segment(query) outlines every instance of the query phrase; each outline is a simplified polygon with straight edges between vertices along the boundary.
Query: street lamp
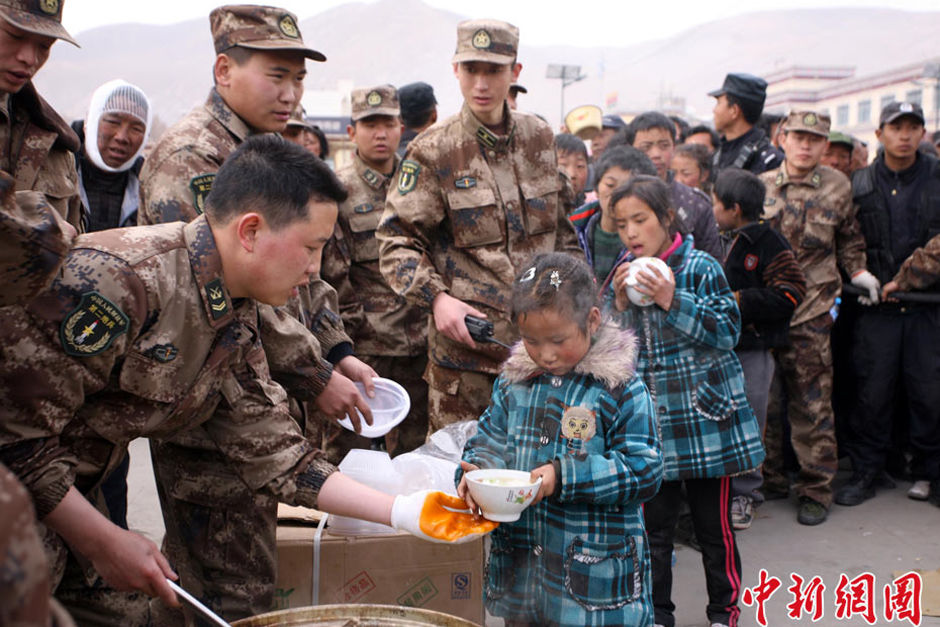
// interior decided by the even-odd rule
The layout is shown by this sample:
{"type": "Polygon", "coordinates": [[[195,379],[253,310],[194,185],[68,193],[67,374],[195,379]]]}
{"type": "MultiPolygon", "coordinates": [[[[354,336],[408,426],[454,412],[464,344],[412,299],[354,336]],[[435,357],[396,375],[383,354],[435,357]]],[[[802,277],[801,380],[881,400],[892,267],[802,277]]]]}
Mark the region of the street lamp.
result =
{"type": "Polygon", "coordinates": [[[546,78],[553,79],[561,79],[561,96],[560,119],[564,120],[565,115],[564,92],[566,87],[574,83],[587,78],[587,74],[581,74],[581,66],[575,65],[550,64],[547,69],[546,78]]]}

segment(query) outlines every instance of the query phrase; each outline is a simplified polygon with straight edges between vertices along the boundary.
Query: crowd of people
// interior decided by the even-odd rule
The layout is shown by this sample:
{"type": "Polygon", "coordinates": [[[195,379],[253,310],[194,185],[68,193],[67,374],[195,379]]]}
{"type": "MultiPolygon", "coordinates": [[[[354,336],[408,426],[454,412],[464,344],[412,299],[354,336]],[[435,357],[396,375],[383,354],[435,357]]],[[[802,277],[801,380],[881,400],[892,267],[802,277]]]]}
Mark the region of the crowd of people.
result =
{"type": "Polygon", "coordinates": [[[655,110],[625,119],[609,113],[555,134],[539,116],[522,112],[518,28],[496,19],[461,21],[451,62],[464,101],[459,113],[439,117],[431,84],[359,87],[350,93],[350,161],[335,173],[328,164],[330,141],[299,108],[308,62],[327,58],[304,43],[294,15],[276,7],[220,6],[208,16],[216,54],[210,95],[148,147],[153,105],[141,88],[119,79],[95,89],[86,118],[68,125],[31,84],[57,38],[76,43],[61,25],[62,3],[0,0],[0,234],[3,238],[0,363],[0,557],[0,624],[164,625],[191,622],[165,580],[174,579],[228,621],[262,613],[273,607],[278,501],[388,524],[433,542],[466,541],[493,532],[482,599],[508,625],[673,625],[672,558],[679,520],[687,515],[703,559],[711,627],[738,624],[741,560],[734,534],[750,527],[763,500],[795,496],[799,524],[824,524],[833,504],[855,506],[901,478],[912,482],[907,496],[940,505],[940,163],[919,103],[893,102],[880,111],[877,154],[869,164],[867,146],[832,127],[828,114],[807,109],[775,117],[763,113],[767,84],[757,76],[731,72],[716,91],[712,125],[696,125],[655,110]],[[397,455],[417,448],[435,431],[462,421],[479,421],[454,480],[458,497],[424,491],[392,498],[343,476],[335,466],[351,448],[372,447],[397,455]],[[480,518],[463,473],[480,468],[522,469],[541,481],[535,501],[516,523],[495,524],[480,518]],[[127,529],[127,444],[148,437],[166,533],[162,548],[127,529]],[[339,418],[370,422],[374,376],[397,380],[412,399],[409,417],[382,439],[370,440],[338,426],[339,418]],[[834,487],[840,453],[851,458],[852,477],[834,487]]]}

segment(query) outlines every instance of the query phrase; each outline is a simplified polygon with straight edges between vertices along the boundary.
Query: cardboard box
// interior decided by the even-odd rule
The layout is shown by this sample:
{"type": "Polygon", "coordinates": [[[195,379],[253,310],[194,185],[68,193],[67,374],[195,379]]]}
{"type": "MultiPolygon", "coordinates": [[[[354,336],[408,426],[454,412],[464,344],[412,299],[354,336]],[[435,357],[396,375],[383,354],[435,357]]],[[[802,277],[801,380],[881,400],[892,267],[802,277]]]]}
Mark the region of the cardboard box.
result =
{"type": "Polygon", "coordinates": [[[403,533],[379,536],[337,536],[317,527],[281,524],[276,531],[279,568],[276,595],[277,610],[338,603],[403,605],[439,611],[483,624],[482,584],[484,551],[483,539],[456,545],[431,543],[403,533]]]}

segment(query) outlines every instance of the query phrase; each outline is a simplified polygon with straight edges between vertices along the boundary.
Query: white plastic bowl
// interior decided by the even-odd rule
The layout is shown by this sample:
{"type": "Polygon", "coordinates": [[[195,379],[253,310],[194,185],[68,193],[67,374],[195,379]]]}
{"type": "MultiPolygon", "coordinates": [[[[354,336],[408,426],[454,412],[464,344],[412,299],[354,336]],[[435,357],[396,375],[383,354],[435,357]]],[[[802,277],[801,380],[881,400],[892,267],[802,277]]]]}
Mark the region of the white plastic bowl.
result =
{"type": "MultiPolygon", "coordinates": [[[[623,283],[625,289],[629,300],[636,305],[644,307],[652,305],[654,301],[651,297],[635,289],[638,284],[637,275],[648,268],[653,268],[663,276],[668,278],[671,274],[671,270],[667,264],[661,259],[657,257],[639,257],[631,262],[625,279],[623,283]]],[[[646,271],[650,273],[654,273],[651,269],[646,271]]]]}
{"type": "Polygon", "coordinates": [[[485,518],[499,522],[512,522],[518,520],[521,514],[535,498],[541,484],[541,476],[533,484],[530,480],[530,473],[526,471],[503,469],[483,469],[472,471],[466,474],[468,488],[471,496],[480,508],[485,518]],[[497,485],[486,481],[501,479],[518,485],[497,485]]]}
{"type": "MultiPolygon", "coordinates": [[[[372,438],[382,437],[405,419],[410,409],[410,397],[404,388],[396,382],[387,378],[374,377],[373,381],[375,388],[375,398],[370,398],[366,395],[364,387],[359,381],[355,383],[362,397],[372,410],[373,424],[368,426],[360,413],[360,418],[362,430],[360,434],[365,437],[372,438]]],[[[351,431],[356,431],[348,416],[339,421],[340,425],[351,431]]]]}

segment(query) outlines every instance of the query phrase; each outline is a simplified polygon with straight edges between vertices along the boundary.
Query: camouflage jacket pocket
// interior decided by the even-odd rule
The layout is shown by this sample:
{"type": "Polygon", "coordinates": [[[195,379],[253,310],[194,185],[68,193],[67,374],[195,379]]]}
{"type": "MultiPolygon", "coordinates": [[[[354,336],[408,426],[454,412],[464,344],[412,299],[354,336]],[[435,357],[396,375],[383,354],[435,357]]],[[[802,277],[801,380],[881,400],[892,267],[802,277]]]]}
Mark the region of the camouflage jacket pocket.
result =
{"type": "Polygon", "coordinates": [[[835,233],[838,223],[838,218],[819,208],[807,209],[806,219],[801,243],[801,247],[805,249],[826,249],[834,247],[835,233]]]}
{"type": "Polygon", "coordinates": [[[505,214],[497,204],[496,197],[492,189],[475,187],[470,189],[447,192],[447,201],[449,214],[452,224],[453,235],[456,246],[464,248],[493,244],[505,241],[505,214]]]}
{"type": "Polygon", "coordinates": [[[556,175],[530,181],[520,181],[520,188],[525,200],[525,211],[524,216],[526,234],[531,235],[547,232],[553,230],[557,227],[558,213],[558,193],[560,189],[560,183],[556,175]]]}
{"type": "Polygon", "coordinates": [[[189,388],[190,382],[182,380],[179,365],[174,360],[163,364],[157,359],[150,358],[145,355],[137,353],[130,353],[126,357],[119,376],[119,383],[121,389],[134,395],[152,401],[169,404],[175,402],[181,393],[189,388]]]}
{"type": "Polygon", "coordinates": [[[349,228],[352,234],[352,240],[350,248],[351,258],[357,262],[362,262],[378,260],[379,256],[379,246],[375,231],[379,223],[382,213],[381,211],[372,211],[368,213],[356,213],[349,215],[348,220],[349,228]]]}

